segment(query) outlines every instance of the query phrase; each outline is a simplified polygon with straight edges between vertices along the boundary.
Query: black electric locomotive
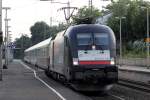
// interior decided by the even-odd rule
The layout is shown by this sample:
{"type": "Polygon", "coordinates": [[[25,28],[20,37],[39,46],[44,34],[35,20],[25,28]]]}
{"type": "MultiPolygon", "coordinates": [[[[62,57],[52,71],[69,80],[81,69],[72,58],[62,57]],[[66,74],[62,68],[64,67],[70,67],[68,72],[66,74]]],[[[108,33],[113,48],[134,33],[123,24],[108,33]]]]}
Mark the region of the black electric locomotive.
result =
{"type": "MultiPolygon", "coordinates": [[[[66,81],[76,88],[76,89],[85,91],[102,90],[108,90],[110,86],[118,81],[118,69],[115,62],[116,58],[116,42],[115,37],[113,32],[109,27],[104,25],[88,24],[82,24],[80,25],[70,26],[68,29],[62,32],[58,33],[56,37],[52,39],[50,39],[48,44],[47,45],[46,54],[48,55],[46,61],[47,59],[46,67],[45,68],[46,72],[50,74],[56,78],[62,79],[66,81]]],[[[37,66],[38,66],[38,60],[34,60],[37,66]]],[[[34,58],[38,59],[38,56],[34,58]]],[[[28,50],[25,51],[28,52],[28,50]]]]}

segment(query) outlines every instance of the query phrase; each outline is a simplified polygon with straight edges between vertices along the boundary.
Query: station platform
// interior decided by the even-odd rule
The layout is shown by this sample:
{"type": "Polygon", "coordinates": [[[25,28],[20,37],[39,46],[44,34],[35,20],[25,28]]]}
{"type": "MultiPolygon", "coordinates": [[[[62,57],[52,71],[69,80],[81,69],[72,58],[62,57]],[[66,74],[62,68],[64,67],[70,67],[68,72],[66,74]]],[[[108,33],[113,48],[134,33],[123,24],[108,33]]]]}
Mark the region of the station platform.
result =
{"type": "Polygon", "coordinates": [[[149,67],[137,66],[132,66],[126,65],[123,65],[119,66],[119,69],[122,70],[134,71],[146,73],[150,73],[150,65],[149,67]]]}
{"type": "Polygon", "coordinates": [[[119,79],[125,79],[130,81],[130,80],[135,82],[147,84],[150,84],[150,67],[136,66],[122,65],[117,68],[119,68],[119,72],[118,73],[119,79]]]}
{"type": "MultiPolygon", "coordinates": [[[[4,69],[3,72],[3,81],[0,81],[0,100],[66,100],[58,94],[56,93],[51,89],[47,88],[48,87],[36,78],[35,77],[35,73],[30,69],[25,66],[24,63],[19,60],[14,60],[8,67],[8,69],[4,69]]],[[[119,74],[118,74],[120,79],[125,79],[143,82],[147,84],[150,84],[150,69],[147,69],[147,67],[136,66],[132,66],[122,65],[123,66],[119,66],[119,74]]],[[[61,95],[62,93],[64,97],[69,98],[68,100],[88,100],[85,97],[75,93],[71,90],[55,82],[52,82],[51,79],[47,79],[43,72],[38,69],[33,69],[40,72],[38,73],[37,71],[37,76],[39,76],[46,79],[52,87],[57,88],[57,91],[58,89],[61,95]],[[76,97],[77,98],[72,98],[72,97],[76,97]],[[41,72],[42,74],[42,75],[40,74],[41,72]]]]}
{"type": "Polygon", "coordinates": [[[8,67],[8,69],[4,69],[3,72],[3,79],[4,80],[0,81],[0,100],[59,100],[60,98],[53,92],[49,89],[41,82],[35,78],[34,73],[30,70],[26,68],[21,64],[24,63],[19,60],[14,60],[8,67]]]}

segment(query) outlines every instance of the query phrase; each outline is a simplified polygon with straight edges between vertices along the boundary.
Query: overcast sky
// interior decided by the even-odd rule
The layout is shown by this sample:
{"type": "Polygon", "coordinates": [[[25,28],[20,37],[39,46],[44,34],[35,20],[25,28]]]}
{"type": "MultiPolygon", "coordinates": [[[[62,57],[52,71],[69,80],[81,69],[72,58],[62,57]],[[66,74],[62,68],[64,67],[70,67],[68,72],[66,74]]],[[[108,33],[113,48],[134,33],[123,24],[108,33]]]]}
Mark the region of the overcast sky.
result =
{"type": "MultiPolygon", "coordinates": [[[[50,19],[51,15],[53,19],[53,25],[56,24],[56,21],[63,22],[65,21],[65,19],[63,11],[56,11],[60,8],[66,6],[66,4],[59,4],[53,3],[52,5],[50,1],[31,0],[3,0],[3,4],[2,2],[3,7],[11,7],[11,10],[8,11],[8,18],[12,19],[9,22],[9,26],[12,26],[9,28],[9,32],[10,30],[12,35],[12,40],[16,40],[14,39],[21,36],[21,34],[28,34],[30,37],[30,28],[35,22],[39,21],[43,21],[50,25],[50,19]]],[[[77,7],[79,8],[86,5],[87,7],[88,5],[88,1],[90,0],[68,0],[71,2],[71,6],[77,7]]],[[[100,9],[101,9],[102,6],[105,6],[110,3],[110,1],[104,0],[93,0],[93,5],[100,9]]],[[[3,24],[3,31],[4,33],[4,28],[5,24],[4,23],[5,12],[3,9],[3,20],[2,18],[3,24]]],[[[67,0],[53,0],[56,1],[65,3],[69,1],[67,0]]]]}
{"type": "MultiPolygon", "coordinates": [[[[30,28],[35,22],[40,21],[44,21],[48,24],[50,25],[50,19],[51,15],[55,21],[53,21],[53,25],[56,24],[56,21],[60,21],[61,22],[65,21],[63,11],[57,11],[60,7],[67,6],[64,4],[51,4],[50,1],[31,0],[3,0],[3,4],[2,2],[3,7],[11,7],[11,10],[8,11],[8,18],[12,19],[9,22],[9,26],[11,26],[9,29],[9,31],[11,31],[13,41],[16,38],[21,36],[21,34],[28,34],[30,37],[30,28]]],[[[71,6],[80,7],[85,6],[83,5],[88,5],[88,1],[90,0],[69,0],[71,2],[71,6]]],[[[93,5],[99,8],[101,8],[101,6],[103,6],[109,3],[109,1],[105,2],[104,2],[100,0],[93,0],[93,5]]],[[[5,11],[3,9],[3,31],[4,33],[4,28],[5,24],[4,23],[5,11]]],[[[68,0],[55,0],[55,1],[64,2],[68,2],[68,0]]]]}
{"type": "MultiPolygon", "coordinates": [[[[65,21],[64,16],[64,15],[63,11],[56,11],[60,8],[64,6],[66,6],[66,4],[58,4],[54,3],[52,5],[50,1],[31,0],[3,0],[3,4],[2,2],[3,7],[11,7],[11,10],[8,11],[8,18],[12,19],[11,20],[9,23],[9,26],[12,26],[9,28],[9,32],[10,30],[12,35],[12,40],[16,40],[14,39],[21,36],[21,34],[28,34],[30,37],[30,28],[35,22],[40,21],[45,21],[49,26],[50,24],[50,18],[52,15],[54,22],[53,20],[53,25],[56,24],[56,21],[63,22],[65,21]]],[[[68,0],[71,2],[71,6],[77,7],[79,8],[86,5],[87,7],[88,5],[88,1],[90,0],[68,0]]],[[[104,0],[93,0],[93,5],[98,8],[101,9],[102,6],[105,6],[110,3],[110,1],[104,0]]],[[[5,12],[3,9],[3,34],[4,32],[4,28],[5,24],[4,23],[5,12]]],[[[67,0],[55,0],[53,1],[63,2],[65,3],[69,1],[67,0]]],[[[150,0],[146,0],[149,1],[150,1],[150,0]]]]}

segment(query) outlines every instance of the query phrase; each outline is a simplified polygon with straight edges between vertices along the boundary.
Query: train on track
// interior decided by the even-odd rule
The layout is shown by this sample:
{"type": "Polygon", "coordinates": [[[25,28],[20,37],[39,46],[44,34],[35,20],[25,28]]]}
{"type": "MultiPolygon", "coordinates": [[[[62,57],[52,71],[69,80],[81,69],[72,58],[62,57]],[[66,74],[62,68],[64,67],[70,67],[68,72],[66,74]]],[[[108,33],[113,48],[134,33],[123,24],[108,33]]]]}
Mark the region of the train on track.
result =
{"type": "Polygon", "coordinates": [[[118,81],[118,69],[115,62],[116,58],[116,42],[115,37],[113,32],[108,26],[95,24],[80,24],[82,25],[77,25],[71,26],[65,30],[57,34],[56,37],[47,39],[29,48],[24,51],[25,55],[24,57],[24,61],[32,64],[40,68],[44,69],[46,73],[52,76],[57,79],[64,80],[62,81],[67,82],[72,85],[75,89],[83,91],[90,91],[105,90],[109,90],[112,85],[118,81]]]}

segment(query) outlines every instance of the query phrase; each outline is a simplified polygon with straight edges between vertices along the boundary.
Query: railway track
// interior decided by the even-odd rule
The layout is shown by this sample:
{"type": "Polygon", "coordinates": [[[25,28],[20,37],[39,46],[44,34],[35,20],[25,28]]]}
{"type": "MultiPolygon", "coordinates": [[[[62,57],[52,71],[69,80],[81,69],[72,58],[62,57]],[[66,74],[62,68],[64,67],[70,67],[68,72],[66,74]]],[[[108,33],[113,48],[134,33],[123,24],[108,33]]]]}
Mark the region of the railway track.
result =
{"type": "Polygon", "coordinates": [[[131,80],[123,79],[119,79],[118,85],[121,85],[131,88],[145,92],[150,92],[150,84],[147,84],[143,82],[140,82],[131,80]]]}
{"type": "Polygon", "coordinates": [[[122,97],[114,94],[108,94],[104,96],[94,97],[92,97],[91,100],[124,100],[126,99],[122,97]]]}
{"type": "MultiPolygon", "coordinates": [[[[118,84],[115,85],[112,90],[107,93],[103,95],[104,94],[97,94],[95,93],[91,94],[91,93],[86,95],[81,93],[81,94],[82,95],[86,96],[87,100],[149,100],[150,95],[149,97],[147,94],[149,94],[150,90],[150,84],[145,84],[140,82],[136,82],[129,80],[121,79],[123,80],[119,80],[118,84]],[[143,94],[139,93],[142,92],[143,92],[143,94]]],[[[41,71],[40,73],[42,73],[41,71]]],[[[79,93],[80,94],[79,92],[76,93],[79,93]]],[[[39,72],[38,73],[39,75],[39,72]]]]}
{"type": "Polygon", "coordinates": [[[114,88],[109,92],[108,92],[106,96],[93,97],[92,100],[98,100],[102,99],[103,100],[103,99],[108,100],[149,100],[149,96],[147,95],[150,95],[149,92],[150,94],[150,84],[147,84],[142,82],[132,81],[133,80],[120,79],[118,83],[119,84],[116,84],[115,88],[114,88]]]}

